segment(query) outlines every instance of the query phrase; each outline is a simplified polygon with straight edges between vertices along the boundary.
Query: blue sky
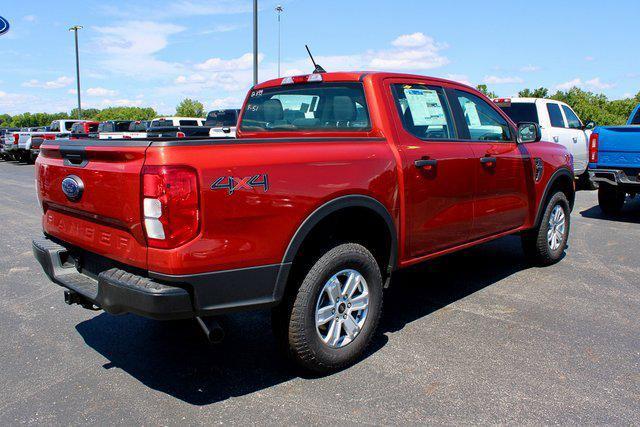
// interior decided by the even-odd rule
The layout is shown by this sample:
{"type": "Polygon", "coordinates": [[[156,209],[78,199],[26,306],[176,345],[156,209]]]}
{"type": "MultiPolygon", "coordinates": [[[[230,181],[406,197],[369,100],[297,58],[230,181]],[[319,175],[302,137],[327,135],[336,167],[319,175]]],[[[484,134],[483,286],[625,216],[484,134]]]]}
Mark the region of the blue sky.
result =
{"type": "MultiPolygon", "coordinates": [[[[309,43],[318,62],[330,71],[355,69],[401,71],[449,78],[474,84],[485,83],[501,96],[510,96],[525,87],[569,88],[574,85],[618,99],[640,92],[640,58],[636,51],[640,37],[637,27],[640,5],[637,0],[607,2],[595,1],[459,1],[455,2],[355,0],[344,1],[260,0],[260,81],[277,76],[277,24],[274,7],[282,3],[282,74],[294,74],[312,71],[303,46],[309,43]]],[[[72,33],[66,30],[76,23],[85,27],[80,32],[83,107],[103,107],[115,105],[152,106],[161,113],[172,113],[180,100],[188,96],[202,101],[207,109],[239,106],[252,80],[251,1],[241,0],[108,1],[5,1],[0,4],[0,14],[12,24],[10,32],[0,37],[0,113],[68,111],[75,106],[75,68],[72,33]]]]}

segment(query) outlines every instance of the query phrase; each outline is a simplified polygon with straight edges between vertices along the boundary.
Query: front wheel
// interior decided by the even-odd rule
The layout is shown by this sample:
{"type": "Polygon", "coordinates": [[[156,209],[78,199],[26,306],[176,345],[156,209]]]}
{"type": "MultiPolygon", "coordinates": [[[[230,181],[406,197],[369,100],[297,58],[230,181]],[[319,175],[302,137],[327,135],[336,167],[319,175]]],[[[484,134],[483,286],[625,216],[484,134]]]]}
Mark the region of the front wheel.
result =
{"type": "Polygon", "coordinates": [[[308,271],[296,293],[279,308],[280,316],[274,316],[275,335],[286,341],[284,344],[293,360],[305,368],[320,373],[324,373],[340,369],[353,363],[360,358],[373,337],[381,315],[383,292],[382,278],[377,262],[369,250],[359,244],[350,243],[340,245],[326,252],[308,271]]]}
{"type": "Polygon", "coordinates": [[[549,200],[547,204],[539,226],[532,230],[523,234],[522,239],[523,248],[526,255],[536,263],[544,266],[556,263],[561,259],[567,246],[570,227],[570,210],[569,203],[565,194],[561,192],[556,192],[549,200]]]}

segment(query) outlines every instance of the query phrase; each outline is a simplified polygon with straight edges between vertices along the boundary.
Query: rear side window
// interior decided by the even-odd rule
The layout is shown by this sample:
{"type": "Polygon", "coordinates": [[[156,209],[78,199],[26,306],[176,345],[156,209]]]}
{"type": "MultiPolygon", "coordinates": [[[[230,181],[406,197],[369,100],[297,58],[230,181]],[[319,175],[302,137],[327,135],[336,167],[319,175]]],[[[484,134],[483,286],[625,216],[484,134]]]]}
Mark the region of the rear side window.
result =
{"type": "Polygon", "coordinates": [[[514,123],[531,122],[539,124],[539,119],[535,103],[511,103],[509,106],[500,107],[511,119],[514,123]]]}
{"type": "Polygon", "coordinates": [[[60,131],[59,122],[53,122],[51,125],[51,131],[54,132],[58,132],[60,131]]]}
{"type": "Polygon", "coordinates": [[[131,122],[117,122],[115,125],[115,131],[118,132],[123,132],[128,131],[130,123],[131,122]]]}
{"type": "Polygon", "coordinates": [[[445,95],[442,88],[422,85],[394,84],[393,89],[396,106],[404,127],[407,131],[418,138],[427,140],[438,139],[455,139],[455,133],[452,123],[453,123],[445,95]]]}
{"type": "Polygon", "coordinates": [[[291,85],[252,91],[242,116],[241,129],[247,131],[362,131],[369,130],[371,126],[362,83],[313,83],[291,85]]]}
{"type": "Polygon", "coordinates": [[[88,128],[89,132],[96,132],[98,129],[98,124],[94,124],[89,124],[88,128]]]}
{"type": "Polygon", "coordinates": [[[455,96],[462,110],[469,133],[469,139],[479,141],[512,141],[511,128],[507,121],[488,103],[482,99],[472,94],[463,91],[455,90],[455,96]]]}
{"type": "Polygon", "coordinates": [[[72,128],[74,124],[74,122],[64,122],[65,129],[66,131],[70,131],[72,128]]]}
{"type": "Polygon", "coordinates": [[[564,128],[566,127],[559,105],[554,103],[548,103],[547,108],[550,118],[551,126],[554,127],[564,128]]]}
{"type": "Polygon", "coordinates": [[[567,106],[563,105],[562,108],[565,114],[568,123],[568,127],[572,129],[582,129],[582,124],[580,120],[574,112],[567,106]]]}

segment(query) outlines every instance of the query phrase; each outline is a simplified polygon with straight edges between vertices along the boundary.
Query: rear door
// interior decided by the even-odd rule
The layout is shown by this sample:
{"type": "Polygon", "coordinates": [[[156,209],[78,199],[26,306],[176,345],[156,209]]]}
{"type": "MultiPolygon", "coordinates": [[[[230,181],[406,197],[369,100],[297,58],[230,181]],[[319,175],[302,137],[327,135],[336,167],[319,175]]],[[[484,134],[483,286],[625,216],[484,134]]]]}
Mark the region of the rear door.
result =
{"type": "Polygon", "coordinates": [[[140,175],[149,141],[126,142],[84,139],[80,140],[52,140],[41,146],[41,152],[36,161],[36,173],[39,198],[44,209],[43,226],[45,233],[98,254],[141,268],[146,268],[146,246],[141,224],[140,175]]]}
{"type": "Polygon", "coordinates": [[[415,258],[468,242],[473,220],[473,198],[475,179],[472,147],[470,143],[459,138],[444,88],[438,85],[431,85],[428,81],[391,79],[386,81],[385,88],[394,110],[391,114],[396,132],[396,144],[402,164],[405,204],[405,257],[415,258]]]}
{"type": "Polygon", "coordinates": [[[529,157],[525,145],[516,143],[515,129],[493,104],[469,92],[461,90],[454,90],[449,92],[450,99],[456,119],[460,124],[462,138],[471,142],[474,157],[472,169],[476,175],[476,182],[474,206],[474,223],[471,232],[471,239],[476,240],[518,228],[526,221],[529,207],[527,186],[528,178],[527,170],[530,165],[529,157]]]}

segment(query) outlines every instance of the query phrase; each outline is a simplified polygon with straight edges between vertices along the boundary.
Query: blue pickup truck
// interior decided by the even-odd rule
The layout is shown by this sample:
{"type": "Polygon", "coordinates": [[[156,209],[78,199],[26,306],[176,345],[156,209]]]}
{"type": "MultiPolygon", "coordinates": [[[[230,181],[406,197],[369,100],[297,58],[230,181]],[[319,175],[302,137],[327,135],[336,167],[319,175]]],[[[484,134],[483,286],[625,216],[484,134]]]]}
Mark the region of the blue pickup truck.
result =
{"type": "Polygon", "coordinates": [[[600,207],[605,214],[614,215],[620,212],[628,196],[633,197],[640,193],[640,104],[631,113],[626,126],[618,126],[596,127],[590,137],[589,146],[589,174],[591,181],[599,185],[598,198],[600,207]]]}

